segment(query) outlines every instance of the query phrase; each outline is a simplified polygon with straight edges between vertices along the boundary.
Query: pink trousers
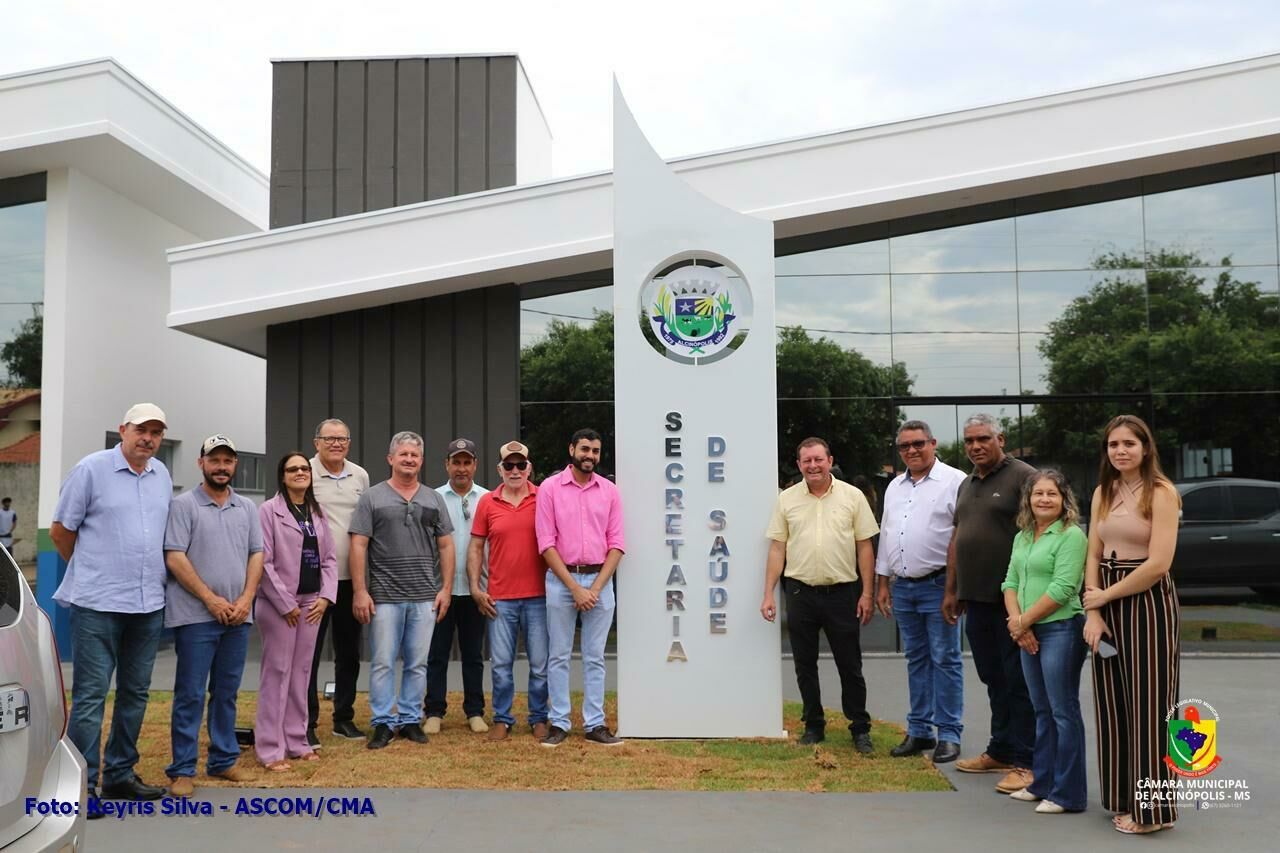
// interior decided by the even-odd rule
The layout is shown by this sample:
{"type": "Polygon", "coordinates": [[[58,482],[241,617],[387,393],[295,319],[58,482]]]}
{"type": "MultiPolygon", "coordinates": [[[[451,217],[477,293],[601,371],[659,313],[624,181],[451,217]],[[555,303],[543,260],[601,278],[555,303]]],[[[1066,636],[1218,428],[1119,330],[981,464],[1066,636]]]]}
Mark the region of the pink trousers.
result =
{"type": "Polygon", "coordinates": [[[302,614],[296,626],[292,628],[267,600],[261,598],[255,610],[255,620],[262,635],[261,672],[255,726],[255,750],[260,761],[265,765],[288,757],[296,757],[313,751],[306,738],[308,719],[308,690],[311,664],[319,626],[305,622],[305,615],[317,595],[299,596],[298,603],[302,614]]]}

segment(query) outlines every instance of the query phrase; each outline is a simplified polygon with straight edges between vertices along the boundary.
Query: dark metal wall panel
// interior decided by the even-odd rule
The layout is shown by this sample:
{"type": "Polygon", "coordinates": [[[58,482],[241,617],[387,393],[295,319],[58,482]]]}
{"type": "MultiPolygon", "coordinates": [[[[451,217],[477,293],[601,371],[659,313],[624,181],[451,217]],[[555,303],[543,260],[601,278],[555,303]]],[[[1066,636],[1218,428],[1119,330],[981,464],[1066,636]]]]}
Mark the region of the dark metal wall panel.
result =
{"type": "Polygon", "coordinates": [[[269,210],[269,225],[273,228],[296,224],[303,221],[303,154],[306,66],[302,63],[276,63],[273,67],[270,197],[269,210]]]}
{"type": "Polygon", "coordinates": [[[423,432],[428,458],[440,455],[439,450],[455,437],[455,401],[454,390],[456,378],[454,311],[454,295],[444,295],[423,301],[423,349],[424,381],[422,389],[425,413],[423,432]]]}
{"type": "Polygon", "coordinates": [[[300,354],[300,326],[297,322],[268,327],[267,340],[266,452],[267,459],[274,461],[295,445],[299,428],[299,409],[300,391],[299,376],[300,354]]]}
{"type": "Polygon", "coordinates": [[[337,83],[335,133],[335,193],[334,216],[343,216],[363,212],[367,209],[365,205],[365,102],[366,70],[364,62],[338,62],[337,67],[337,83]]]}
{"type": "Polygon", "coordinates": [[[46,200],[47,184],[47,175],[43,172],[39,172],[10,178],[0,179],[0,208],[38,202],[46,200]]]}
{"type": "Polygon", "coordinates": [[[495,483],[496,447],[519,435],[518,369],[519,293],[514,284],[273,326],[268,330],[268,457],[271,462],[295,446],[309,452],[315,424],[328,416],[346,420],[354,435],[350,458],[367,468],[375,481],[387,477],[386,447],[394,432],[411,429],[423,435],[426,453],[425,480],[436,485],[444,480],[441,464],[448,441],[461,435],[477,442],[480,452],[480,481],[488,486],[495,483]]]}
{"type": "Polygon", "coordinates": [[[446,197],[456,194],[456,170],[457,142],[456,135],[457,85],[457,62],[453,59],[431,59],[427,61],[428,75],[426,140],[426,198],[431,199],[446,197]]]}
{"type": "Polygon", "coordinates": [[[402,205],[425,201],[426,113],[426,59],[397,60],[397,99],[396,162],[396,205],[402,205]]]}
{"type": "Polygon", "coordinates": [[[367,62],[366,113],[366,210],[384,209],[395,205],[396,78],[396,63],[392,60],[367,62]]]}
{"type": "Polygon", "coordinates": [[[504,443],[519,438],[519,341],[520,301],[518,289],[514,284],[483,289],[487,333],[484,353],[485,363],[486,424],[485,433],[487,443],[482,449],[482,461],[486,463],[485,472],[492,472],[497,462],[496,449],[504,443]]]}
{"type": "Polygon", "coordinates": [[[316,221],[334,217],[334,140],[336,77],[335,62],[315,62],[308,65],[306,85],[306,109],[304,125],[304,215],[307,221],[316,221]]]}
{"type": "Polygon", "coordinates": [[[458,61],[458,75],[457,194],[477,192],[490,188],[487,172],[488,88],[488,62],[482,58],[463,58],[458,61]]]}
{"type": "Polygon", "coordinates": [[[516,181],[518,59],[510,56],[276,62],[273,67],[272,158],[270,225],[275,228],[511,185],[516,181]]]}
{"type": "Polygon", "coordinates": [[[385,460],[388,443],[397,428],[392,419],[391,383],[394,353],[391,344],[391,307],[384,306],[362,311],[362,357],[361,384],[362,388],[360,441],[362,465],[368,470],[372,481],[384,480],[390,472],[385,460]]]}
{"type": "Polygon", "coordinates": [[[300,321],[300,381],[298,431],[293,449],[310,450],[310,439],[318,422],[331,416],[332,408],[331,390],[333,386],[331,375],[331,317],[322,317],[300,321]]]}
{"type": "Polygon", "coordinates": [[[487,158],[488,162],[486,183],[489,188],[516,184],[516,119],[517,61],[515,57],[496,57],[489,60],[488,99],[487,158]]]}

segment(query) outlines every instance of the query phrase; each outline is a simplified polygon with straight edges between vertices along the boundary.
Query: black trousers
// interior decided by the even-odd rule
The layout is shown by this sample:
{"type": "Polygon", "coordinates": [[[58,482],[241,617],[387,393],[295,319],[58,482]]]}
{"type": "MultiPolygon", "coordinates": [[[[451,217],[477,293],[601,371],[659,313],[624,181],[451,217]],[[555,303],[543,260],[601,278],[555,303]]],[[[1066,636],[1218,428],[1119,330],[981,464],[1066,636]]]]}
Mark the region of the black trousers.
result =
{"type": "Polygon", "coordinates": [[[353,592],[351,580],[339,580],[337,588],[337,599],[334,605],[326,609],[318,634],[312,664],[308,697],[308,729],[315,729],[319,715],[319,703],[317,677],[326,632],[332,628],[335,666],[335,690],[333,702],[333,723],[353,720],[357,681],[360,668],[361,644],[361,625],[355,618],[352,607],[353,592]]]}
{"type": "Polygon", "coordinates": [[[803,721],[807,730],[821,730],[826,728],[818,673],[819,631],[825,631],[840,676],[842,708],[852,734],[870,732],[870,717],[866,709],[867,685],[863,676],[860,643],[860,627],[856,609],[861,583],[846,583],[827,586],[810,586],[790,578],[783,578],[788,628],[798,686],[803,702],[803,721]]]}
{"type": "Polygon", "coordinates": [[[965,628],[979,678],[987,688],[992,717],[990,740],[985,751],[994,759],[1021,768],[1030,768],[1035,742],[1036,720],[1022,668],[1020,648],[1010,637],[1007,627],[1007,611],[1003,603],[968,601],[966,605],[965,628]]]}
{"type": "Polygon", "coordinates": [[[459,641],[464,696],[463,709],[467,717],[484,716],[485,702],[483,687],[483,644],[488,622],[470,595],[455,595],[443,619],[435,626],[428,655],[426,692],[424,710],[426,716],[444,717],[447,711],[447,681],[448,667],[455,631],[459,641]]]}

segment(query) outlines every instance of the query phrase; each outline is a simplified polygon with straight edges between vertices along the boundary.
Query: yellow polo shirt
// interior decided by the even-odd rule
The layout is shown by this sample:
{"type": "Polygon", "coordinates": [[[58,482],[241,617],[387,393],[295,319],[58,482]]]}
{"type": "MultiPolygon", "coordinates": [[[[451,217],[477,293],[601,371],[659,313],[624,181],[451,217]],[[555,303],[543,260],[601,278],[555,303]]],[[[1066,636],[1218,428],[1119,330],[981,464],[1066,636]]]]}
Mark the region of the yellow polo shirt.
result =
{"type": "Polygon", "coordinates": [[[784,575],[814,586],[858,581],[856,541],[868,540],[880,531],[863,493],[852,485],[833,477],[832,486],[821,498],[813,496],[803,480],[779,494],[766,534],[769,539],[786,543],[786,566],[784,575]]]}

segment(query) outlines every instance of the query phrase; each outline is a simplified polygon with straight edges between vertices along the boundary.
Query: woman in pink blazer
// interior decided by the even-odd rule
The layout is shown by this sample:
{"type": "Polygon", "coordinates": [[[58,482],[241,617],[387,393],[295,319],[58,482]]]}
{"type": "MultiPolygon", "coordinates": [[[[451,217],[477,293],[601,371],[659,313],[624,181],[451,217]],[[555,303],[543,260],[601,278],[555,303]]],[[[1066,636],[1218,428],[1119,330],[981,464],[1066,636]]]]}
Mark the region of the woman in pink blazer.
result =
{"type": "Polygon", "coordinates": [[[255,616],[262,638],[261,674],[255,728],[255,748],[259,759],[269,771],[289,771],[288,757],[311,761],[319,759],[307,741],[309,675],[315,644],[324,611],[336,599],[337,577],[336,556],[328,524],[312,490],[312,471],[308,460],[301,452],[289,452],[278,464],[278,493],[258,509],[263,534],[264,576],[260,585],[255,616]]]}

